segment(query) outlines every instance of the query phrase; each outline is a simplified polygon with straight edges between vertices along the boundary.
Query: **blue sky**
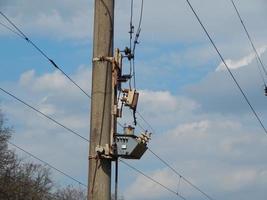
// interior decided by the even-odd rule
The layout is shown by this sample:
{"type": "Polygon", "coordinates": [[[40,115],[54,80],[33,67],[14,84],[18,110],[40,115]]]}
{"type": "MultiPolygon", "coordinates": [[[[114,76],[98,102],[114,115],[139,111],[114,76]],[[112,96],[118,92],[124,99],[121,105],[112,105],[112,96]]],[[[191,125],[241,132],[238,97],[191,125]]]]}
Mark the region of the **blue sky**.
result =
{"type": "MultiPolygon", "coordinates": [[[[137,84],[140,94],[139,110],[152,125],[156,131],[149,146],[186,177],[216,199],[256,199],[260,200],[266,197],[267,174],[265,153],[267,146],[267,138],[225,69],[221,65],[221,61],[204,34],[185,1],[174,1],[145,0],[142,30],[136,56],[137,84]]],[[[92,31],[93,23],[93,1],[81,0],[48,0],[44,2],[39,0],[9,1],[0,1],[0,9],[9,17],[68,74],[89,93],[91,88],[92,31]]],[[[14,94],[86,137],[89,135],[89,121],[90,103],[85,96],[57,71],[26,42],[0,27],[0,56],[0,85],[14,94]]],[[[87,161],[88,147],[86,143],[38,115],[1,92],[1,108],[8,119],[8,123],[14,127],[13,141],[17,144],[85,183],[87,182],[87,161]]],[[[234,74],[265,125],[267,125],[266,98],[263,93],[263,85],[257,70],[255,57],[244,32],[229,0],[191,0],[193,4],[234,74]]],[[[263,0],[235,0],[264,63],[267,63],[266,14],[267,3],[263,0]]],[[[120,179],[120,193],[130,200],[137,199],[172,199],[176,197],[121,164],[120,179]]],[[[178,179],[173,173],[147,152],[140,161],[130,162],[135,166],[172,189],[177,191],[178,179]]],[[[130,0],[116,0],[115,47],[124,48],[128,43],[130,0]]],[[[205,199],[182,181],[180,191],[187,199],[205,199]]],[[[135,0],[134,9],[134,24],[137,26],[141,0],[135,0]]],[[[59,185],[75,184],[55,172],[54,177],[59,185]]],[[[132,119],[129,112],[125,110],[121,123],[131,123],[132,119]]],[[[20,154],[27,160],[32,160],[24,154],[20,154]]],[[[140,118],[139,123],[148,128],[140,118]]],[[[1,17],[0,22],[6,22],[1,17]]]]}

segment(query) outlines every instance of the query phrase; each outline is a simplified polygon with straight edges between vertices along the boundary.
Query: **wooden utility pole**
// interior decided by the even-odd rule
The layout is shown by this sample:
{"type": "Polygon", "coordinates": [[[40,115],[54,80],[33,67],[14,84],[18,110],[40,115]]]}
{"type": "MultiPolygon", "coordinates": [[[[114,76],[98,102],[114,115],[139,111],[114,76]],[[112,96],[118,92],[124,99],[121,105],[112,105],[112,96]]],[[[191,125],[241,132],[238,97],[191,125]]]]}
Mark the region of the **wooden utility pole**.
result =
{"type": "MultiPolygon", "coordinates": [[[[101,60],[99,61],[93,61],[92,84],[92,91],[90,131],[89,167],[88,190],[88,200],[111,200],[111,159],[96,158],[96,149],[97,145],[104,147],[111,142],[111,133],[114,129],[113,124],[114,126],[113,110],[113,99],[112,76],[112,66],[110,62],[101,60]]],[[[114,21],[114,0],[95,0],[95,2],[93,48],[93,58],[108,57],[113,57],[113,43],[114,21]]]]}

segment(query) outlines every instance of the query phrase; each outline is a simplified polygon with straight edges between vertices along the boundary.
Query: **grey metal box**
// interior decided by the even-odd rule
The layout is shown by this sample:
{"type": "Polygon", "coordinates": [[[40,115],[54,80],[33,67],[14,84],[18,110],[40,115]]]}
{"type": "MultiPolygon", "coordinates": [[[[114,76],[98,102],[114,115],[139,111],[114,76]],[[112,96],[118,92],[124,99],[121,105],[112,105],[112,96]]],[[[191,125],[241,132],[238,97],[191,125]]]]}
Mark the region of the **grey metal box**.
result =
{"type": "Polygon", "coordinates": [[[140,159],[147,149],[147,145],[144,143],[138,142],[137,139],[138,137],[134,135],[116,135],[116,139],[117,151],[117,156],[120,157],[127,159],[140,159]]]}

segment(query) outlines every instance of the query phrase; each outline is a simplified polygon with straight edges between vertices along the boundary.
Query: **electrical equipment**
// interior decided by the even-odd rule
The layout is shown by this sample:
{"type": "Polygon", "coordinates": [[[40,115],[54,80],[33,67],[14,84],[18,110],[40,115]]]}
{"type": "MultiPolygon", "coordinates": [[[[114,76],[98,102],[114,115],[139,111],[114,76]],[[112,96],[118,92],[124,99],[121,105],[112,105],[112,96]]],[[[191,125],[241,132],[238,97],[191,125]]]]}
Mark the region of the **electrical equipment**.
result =
{"type": "MultiPolygon", "coordinates": [[[[117,48],[114,53],[114,57],[110,57],[102,56],[93,58],[93,62],[110,62],[112,65],[112,88],[114,96],[112,101],[113,101],[112,113],[114,118],[122,117],[122,110],[124,106],[129,107],[133,112],[134,121],[134,125],[137,124],[135,116],[138,104],[139,94],[136,90],[131,88],[131,83],[130,88],[122,89],[122,83],[126,83],[128,81],[132,78],[132,74],[123,74],[123,58],[127,57],[130,61],[134,56],[129,48],[126,48],[124,52],[125,56],[122,55],[121,51],[117,48]],[[117,93],[118,89],[119,91],[118,96],[117,93]]],[[[113,128],[110,138],[110,143],[103,146],[97,145],[95,149],[96,153],[95,158],[103,158],[115,160],[119,157],[127,159],[140,159],[147,149],[147,144],[151,138],[151,134],[146,132],[141,134],[137,137],[134,133],[135,128],[130,125],[123,127],[123,134],[117,134],[113,131],[117,128],[113,128]]]]}
{"type": "Polygon", "coordinates": [[[126,103],[125,104],[125,106],[129,106],[132,110],[136,110],[138,102],[139,94],[136,90],[124,89],[123,92],[124,96],[122,98],[122,102],[126,103]]]}
{"type": "Polygon", "coordinates": [[[121,157],[127,159],[140,159],[147,149],[147,145],[149,141],[151,138],[151,133],[142,133],[138,136],[134,135],[134,127],[130,126],[126,126],[128,127],[124,127],[124,134],[118,134],[115,136],[115,140],[116,152],[114,153],[116,157],[121,157]]]}
{"type": "Polygon", "coordinates": [[[135,128],[129,125],[129,126],[123,128],[125,136],[126,135],[134,135],[134,132],[135,128]]]}
{"type": "Polygon", "coordinates": [[[138,141],[138,137],[134,135],[116,135],[116,139],[115,140],[117,148],[116,156],[121,157],[127,159],[140,159],[147,149],[147,143],[143,143],[138,141]]]}
{"type": "Polygon", "coordinates": [[[147,144],[151,138],[151,133],[150,133],[144,132],[146,133],[141,133],[141,134],[137,139],[139,143],[142,143],[147,144]]]}

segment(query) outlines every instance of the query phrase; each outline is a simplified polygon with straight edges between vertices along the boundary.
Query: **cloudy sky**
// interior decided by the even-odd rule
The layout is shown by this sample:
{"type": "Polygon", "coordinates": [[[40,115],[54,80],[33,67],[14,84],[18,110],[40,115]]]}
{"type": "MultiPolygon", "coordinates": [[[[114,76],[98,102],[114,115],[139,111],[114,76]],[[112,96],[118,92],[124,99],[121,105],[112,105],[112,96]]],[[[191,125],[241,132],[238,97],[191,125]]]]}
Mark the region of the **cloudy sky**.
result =
{"type": "MultiPolygon", "coordinates": [[[[150,122],[155,131],[150,145],[151,149],[170,163],[179,172],[215,199],[242,200],[256,199],[261,200],[266,199],[267,191],[267,162],[265,154],[267,147],[267,136],[257,121],[195,19],[185,0],[175,1],[145,0],[142,30],[136,56],[137,87],[140,92],[139,112],[150,122]]],[[[0,9],[9,17],[68,74],[83,88],[90,93],[91,83],[92,39],[93,25],[93,0],[79,0],[23,0],[0,0],[0,9]]],[[[43,57],[24,41],[0,26],[0,86],[7,90],[86,137],[89,135],[90,101],[58,71],[53,68],[43,57]]],[[[8,124],[14,127],[13,142],[31,152],[60,169],[85,183],[87,182],[87,164],[88,144],[30,110],[2,92],[0,94],[1,108],[8,120],[8,124]]],[[[255,56],[234,10],[230,0],[191,0],[192,3],[253,106],[265,125],[267,126],[266,98],[263,92],[264,87],[258,70],[255,56]]],[[[267,41],[266,34],[267,2],[263,0],[236,0],[237,6],[250,33],[263,62],[267,64],[267,41]]],[[[178,198],[120,163],[120,192],[127,200],[176,199],[178,198]]],[[[177,176],[147,151],[141,161],[131,161],[130,163],[173,190],[178,191],[188,199],[206,199],[177,176]]],[[[130,0],[116,0],[115,47],[123,48],[128,45],[130,9],[130,0]]],[[[59,185],[76,184],[54,171],[54,179],[59,185]]],[[[137,28],[141,0],[134,0],[134,23],[137,28]]],[[[126,111],[121,123],[131,122],[130,113],[126,111]]],[[[32,160],[28,156],[18,151],[25,160],[32,160]]],[[[142,119],[138,119],[141,125],[149,129],[142,119]]],[[[6,24],[5,20],[1,17],[0,22],[6,24]]]]}

